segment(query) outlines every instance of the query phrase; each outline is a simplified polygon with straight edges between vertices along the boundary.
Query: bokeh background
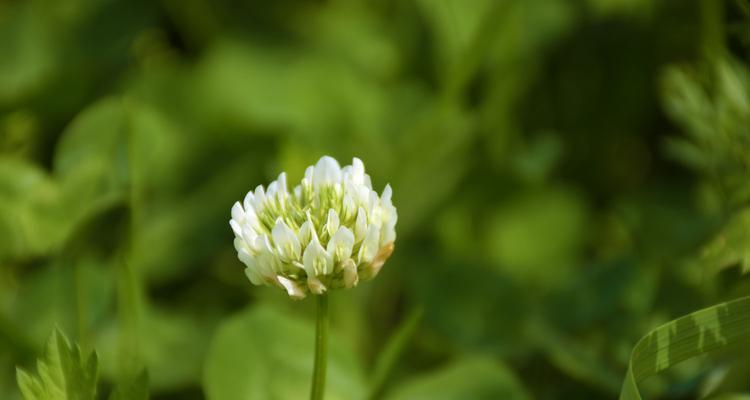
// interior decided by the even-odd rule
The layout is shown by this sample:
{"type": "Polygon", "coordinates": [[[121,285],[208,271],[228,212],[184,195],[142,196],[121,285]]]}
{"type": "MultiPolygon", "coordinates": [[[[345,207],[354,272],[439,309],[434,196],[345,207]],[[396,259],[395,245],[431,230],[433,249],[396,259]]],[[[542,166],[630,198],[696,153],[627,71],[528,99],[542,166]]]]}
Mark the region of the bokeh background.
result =
{"type": "MultiPolygon", "coordinates": [[[[750,260],[750,104],[747,63],[750,47],[750,4],[745,0],[326,0],[240,1],[0,0],[0,399],[19,399],[14,367],[31,367],[55,325],[86,350],[97,350],[105,387],[146,367],[153,399],[306,399],[312,363],[314,301],[292,301],[279,289],[250,286],[233,249],[228,210],[250,190],[287,170],[292,183],[323,154],[332,155],[347,165],[353,156],[362,158],[377,190],[390,182],[399,214],[396,251],[377,279],[332,295],[332,333],[328,391],[329,399],[616,399],[634,343],[655,326],[702,307],[750,293],[749,280],[741,275],[750,260]]],[[[650,398],[685,399],[749,390],[750,363],[744,350],[683,364],[643,386],[650,398]]]]}

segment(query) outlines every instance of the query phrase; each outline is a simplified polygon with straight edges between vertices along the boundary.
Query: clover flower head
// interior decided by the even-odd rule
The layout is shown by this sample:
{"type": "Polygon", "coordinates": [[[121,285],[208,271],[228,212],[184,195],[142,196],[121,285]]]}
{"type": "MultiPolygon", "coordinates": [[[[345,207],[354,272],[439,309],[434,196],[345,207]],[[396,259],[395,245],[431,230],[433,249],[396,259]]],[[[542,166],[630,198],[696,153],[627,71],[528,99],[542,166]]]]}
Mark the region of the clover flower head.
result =
{"type": "Polygon", "coordinates": [[[387,184],[380,196],[372,188],[370,177],[366,174],[361,159],[354,158],[352,164],[342,168],[333,157],[324,156],[313,166],[308,167],[301,182],[290,191],[287,188],[286,174],[282,173],[265,188],[261,185],[249,192],[242,203],[236,202],[232,208],[230,224],[235,236],[234,244],[241,262],[246,266],[245,273],[252,284],[277,286],[285,290],[291,298],[302,299],[309,293],[321,294],[331,289],[354,287],[361,280],[373,279],[393,252],[397,212],[391,200],[392,190],[387,184]]]}

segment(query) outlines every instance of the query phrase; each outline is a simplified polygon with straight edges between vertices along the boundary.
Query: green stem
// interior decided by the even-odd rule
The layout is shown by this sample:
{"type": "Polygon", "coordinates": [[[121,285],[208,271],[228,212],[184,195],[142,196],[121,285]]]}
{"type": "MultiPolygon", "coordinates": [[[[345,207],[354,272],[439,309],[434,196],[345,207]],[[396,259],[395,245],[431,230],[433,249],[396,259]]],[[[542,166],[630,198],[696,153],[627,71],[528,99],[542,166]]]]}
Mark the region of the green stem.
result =
{"type": "Polygon", "coordinates": [[[326,376],[327,354],[328,328],[329,324],[328,305],[328,294],[317,295],[317,307],[316,330],[315,346],[314,367],[310,400],[323,400],[325,387],[326,376]]]}

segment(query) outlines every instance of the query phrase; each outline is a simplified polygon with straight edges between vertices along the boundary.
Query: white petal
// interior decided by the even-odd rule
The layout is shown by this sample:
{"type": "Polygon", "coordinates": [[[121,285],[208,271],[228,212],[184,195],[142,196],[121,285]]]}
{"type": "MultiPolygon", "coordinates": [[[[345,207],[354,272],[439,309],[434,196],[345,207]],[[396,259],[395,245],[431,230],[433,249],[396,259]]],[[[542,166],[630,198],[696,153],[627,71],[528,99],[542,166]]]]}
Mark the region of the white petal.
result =
{"type": "Polygon", "coordinates": [[[255,249],[257,248],[256,244],[256,240],[258,236],[255,230],[248,225],[244,225],[242,228],[242,238],[251,248],[255,249]]]}
{"type": "Polygon", "coordinates": [[[333,236],[339,228],[340,222],[338,215],[334,209],[329,209],[327,218],[326,227],[327,233],[328,231],[329,238],[333,236]]]}
{"type": "Polygon", "coordinates": [[[276,246],[278,253],[288,260],[290,261],[299,259],[300,255],[300,243],[294,231],[279,217],[272,231],[273,240],[276,246]]]}
{"type": "Polygon", "coordinates": [[[249,191],[246,195],[243,202],[244,207],[247,211],[254,208],[254,195],[253,191],[249,191]]]}
{"type": "Polygon", "coordinates": [[[308,277],[313,277],[321,275],[326,275],[332,272],[332,259],[321,245],[316,235],[313,234],[311,242],[306,248],[303,255],[303,264],[308,275],[308,277]]]}
{"type": "Polygon", "coordinates": [[[242,229],[239,224],[235,219],[231,219],[229,222],[230,225],[236,237],[242,237],[242,229]]]}
{"type": "Polygon", "coordinates": [[[242,248],[246,248],[247,246],[245,242],[242,238],[238,237],[236,237],[233,242],[235,249],[238,253],[242,248]]]}
{"type": "Polygon", "coordinates": [[[388,205],[392,205],[391,199],[392,197],[392,189],[390,185],[391,184],[386,184],[381,196],[381,202],[384,204],[388,205]]]}
{"type": "Polygon", "coordinates": [[[278,184],[278,190],[282,193],[286,193],[288,189],[287,188],[286,172],[281,172],[277,180],[278,184]]]}
{"type": "Polygon", "coordinates": [[[363,240],[367,232],[367,218],[365,210],[361,207],[359,207],[357,216],[355,224],[355,231],[354,231],[356,242],[359,242],[363,240]]]}
{"type": "Polygon", "coordinates": [[[355,157],[352,159],[351,178],[352,182],[358,185],[362,185],[364,182],[364,171],[365,171],[363,162],[359,158],[355,157]]]}
{"type": "Polygon", "coordinates": [[[301,299],[305,297],[305,293],[301,287],[295,282],[285,277],[278,275],[276,278],[281,285],[285,288],[289,296],[296,299],[301,299]]]}
{"type": "Polygon", "coordinates": [[[356,264],[353,259],[349,258],[342,263],[343,271],[343,283],[346,288],[350,288],[357,285],[359,279],[356,264]]]}
{"type": "Polygon", "coordinates": [[[278,269],[278,260],[274,254],[264,249],[256,256],[254,261],[255,265],[255,269],[257,270],[259,275],[264,279],[266,284],[276,281],[276,273],[278,269]]]}
{"type": "Polygon", "coordinates": [[[261,211],[266,200],[266,194],[264,189],[262,185],[258,185],[255,190],[254,195],[254,203],[253,205],[256,212],[260,212],[261,211]]]}
{"type": "MultiPolygon", "coordinates": [[[[259,253],[265,250],[266,252],[266,236],[264,235],[257,235],[254,240],[251,241],[247,239],[245,239],[246,241],[250,246],[256,253],[259,253]]],[[[244,234],[245,230],[244,232],[243,230],[243,236],[244,234]]]]}
{"type": "Polygon", "coordinates": [[[347,228],[342,226],[332,236],[327,245],[327,252],[332,258],[334,262],[340,262],[349,258],[351,255],[354,244],[354,234],[347,228]]]}
{"type": "Polygon", "coordinates": [[[358,256],[358,263],[368,263],[372,261],[378,252],[379,246],[380,233],[378,228],[375,224],[371,224],[368,229],[366,237],[361,245],[360,250],[358,256]]]}
{"type": "Polygon", "coordinates": [[[242,206],[239,202],[235,202],[231,210],[232,219],[238,222],[238,223],[242,223],[244,221],[245,217],[245,212],[242,206]]]}
{"type": "Polygon", "coordinates": [[[238,251],[238,257],[242,263],[246,265],[249,268],[256,268],[256,264],[253,256],[250,254],[246,248],[240,248],[238,251]]]}
{"type": "Polygon", "coordinates": [[[329,156],[323,156],[315,166],[313,177],[313,183],[317,186],[324,184],[339,182],[341,181],[341,169],[337,161],[333,158],[329,156]]]}
{"type": "Polygon", "coordinates": [[[267,189],[266,192],[266,197],[272,199],[276,197],[276,195],[278,188],[278,184],[275,180],[269,184],[267,189]]]}
{"type": "Polygon", "coordinates": [[[263,280],[260,274],[253,268],[249,268],[249,267],[244,270],[245,274],[250,281],[252,283],[255,285],[259,285],[263,284],[263,280]]]}
{"type": "Polygon", "coordinates": [[[312,236],[314,233],[313,223],[308,219],[308,221],[305,221],[301,226],[299,230],[298,237],[299,242],[302,246],[306,246],[312,240],[312,236]]]}
{"type": "Polygon", "coordinates": [[[347,220],[353,215],[357,212],[357,207],[351,194],[352,193],[347,193],[343,196],[342,203],[342,211],[341,215],[342,219],[347,220]]]}
{"type": "Polygon", "coordinates": [[[379,272],[384,264],[393,252],[394,248],[394,244],[392,242],[379,249],[376,255],[372,261],[363,265],[359,272],[360,279],[367,280],[374,278],[379,272]]]}
{"type": "Polygon", "coordinates": [[[368,208],[371,212],[377,208],[381,199],[379,197],[375,191],[370,191],[369,193],[368,204],[368,208]]]}
{"type": "Polygon", "coordinates": [[[327,289],[323,283],[317,278],[313,277],[309,277],[307,283],[308,287],[312,293],[317,294],[323,294],[327,289]]]}
{"type": "Polygon", "coordinates": [[[381,238],[380,243],[381,247],[390,243],[394,242],[396,238],[396,234],[395,229],[394,229],[390,227],[384,227],[381,231],[381,238]]]}

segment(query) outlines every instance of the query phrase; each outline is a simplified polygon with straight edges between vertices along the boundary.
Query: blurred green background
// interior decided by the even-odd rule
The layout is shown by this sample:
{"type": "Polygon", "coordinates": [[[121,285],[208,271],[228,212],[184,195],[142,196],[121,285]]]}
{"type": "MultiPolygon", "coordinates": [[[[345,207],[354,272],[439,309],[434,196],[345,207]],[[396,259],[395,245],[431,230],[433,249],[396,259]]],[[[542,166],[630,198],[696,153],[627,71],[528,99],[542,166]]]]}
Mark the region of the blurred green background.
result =
{"type": "MultiPolygon", "coordinates": [[[[306,399],[312,363],[314,302],[291,302],[281,290],[250,285],[232,247],[229,209],[250,190],[287,170],[292,183],[323,154],[348,164],[353,156],[362,158],[378,192],[390,182],[399,216],[396,251],[376,280],[333,294],[328,399],[616,399],[634,343],[655,326],[702,307],[750,293],[750,281],[741,274],[750,264],[750,91],[746,64],[750,51],[750,4],[745,0],[417,0],[240,1],[0,0],[0,399],[18,399],[14,367],[31,367],[55,325],[87,350],[97,349],[105,386],[147,368],[153,399],[306,399]]],[[[684,399],[750,391],[750,363],[744,350],[684,364],[643,386],[649,398],[684,399]]]]}

